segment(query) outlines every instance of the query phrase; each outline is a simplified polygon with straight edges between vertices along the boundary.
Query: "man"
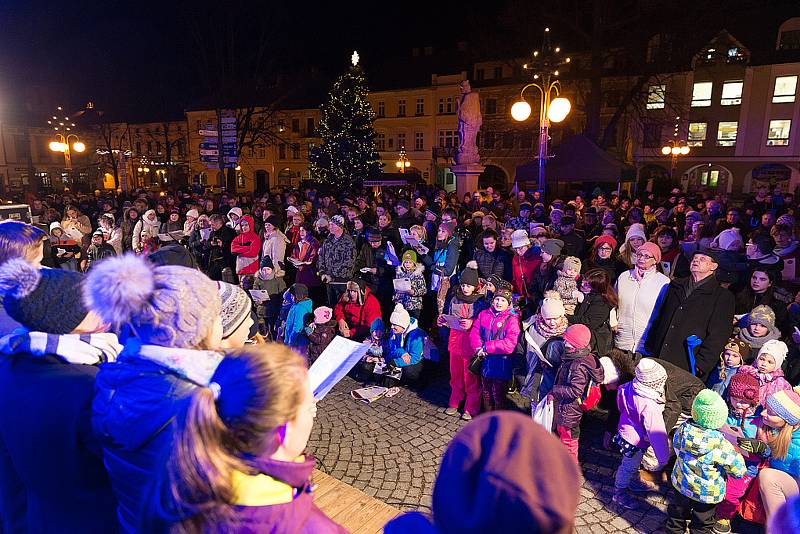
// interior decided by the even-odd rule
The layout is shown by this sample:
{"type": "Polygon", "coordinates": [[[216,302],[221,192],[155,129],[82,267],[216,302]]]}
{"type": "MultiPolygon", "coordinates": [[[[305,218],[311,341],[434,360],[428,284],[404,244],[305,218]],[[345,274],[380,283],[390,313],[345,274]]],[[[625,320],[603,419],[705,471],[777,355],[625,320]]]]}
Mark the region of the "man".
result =
{"type": "Polygon", "coordinates": [[[329,307],[335,307],[344,291],[344,284],[353,277],[356,253],[355,244],[352,238],[345,230],[344,216],[335,215],[330,219],[329,226],[330,232],[321,245],[318,258],[318,267],[321,280],[326,286],[329,307]]]}
{"type": "Polygon", "coordinates": [[[386,247],[383,243],[382,235],[377,228],[371,227],[366,229],[366,242],[359,251],[355,261],[354,270],[365,282],[367,286],[383,302],[387,297],[390,301],[393,293],[394,268],[386,262],[386,247]]]}
{"type": "Polygon", "coordinates": [[[381,317],[381,307],[377,299],[366,285],[363,280],[355,279],[346,282],[346,289],[343,293],[333,309],[333,316],[337,323],[339,333],[344,337],[350,338],[356,341],[362,341],[369,336],[372,322],[381,317]]]}
{"type": "Polygon", "coordinates": [[[750,230],[749,227],[741,222],[738,208],[728,208],[725,219],[718,219],[715,227],[714,234],[718,235],[723,231],[732,228],[738,228],[741,236],[746,239],[750,230]]]}
{"type": "Polygon", "coordinates": [[[563,254],[569,256],[574,256],[580,258],[585,257],[584,254],[586,239],[584,235],[578,233],[575,229],[576,219],[572,216],[564,216],[561,221],[559,232],[559,237],[564,243],[563,254]]]}
{"type": "Polygon", "coordinates": [[[582,221],[581,230],[583,231],[585,239],[588,241],[598,237],[602,232],[602,228],[598,222],[598,217],[597,208],[593,206],[590,206],[585,209],[582,221]]]}
{"type": "Polygon", "coordinates": [[[231,250],[231,246],[233,239],[237,236],[236,231],[225,224],[225,220],[221,214],[216,213],[211,215],[209,219],[212,230],[209,240],[210,246],[208,275],[212,280],[223,281],[223,270],[229,268],[233,276],[236,277],[235,258],[231,250]]]}
{"type": "Polygon", "coordinates": [[[477,262],[478,266],[479,276],[485,279],[494,274],[495,274],[506,280],[511,279],[507,252],[506,254],[498,245],[498,234],[494,230],[488,229],[482,233],[482,243],[476,247],[473,258],[477,262]]]}
{"type": "Polygon", "coordinates": [[[401,228],[408,229],[412,226],[420,223],[421,222],[417,216],[410,210],[408,200],[402,199],[397,202],[395,210],[397,217],[393,222],[394,228],[398,230],[401,228]]]}
{"type": "MultiPolygon", "coordinates": [[[[775,244],[774,254],[778,256],[783,262],[781,286],[793,291],[800,289],[800,247],[798,242],[793,235],[793,230],[794,224],[785,224],[786,220],[773,226],[771,230],[771,235],[774,240],[775,244]]],[[[781,219],[785,219],[782,215],[781,219]]]]}
{"type": "Polygon", "coordinates": [[[690,262],[690,277],[671,281],[662,304],[646,339],[645,346],[647,353],[670,362],[705,380],[718,362],[726,340],[730,337],[735,306],[733,293],[720,286],[714,275],[719,266],[717,256],[711,251],[697,251],[690,262]],[[692,367],[687,341],[690,336],[697,336],[700,344],[693,348],[694,363],[692,367]]]}
{"type": "Polygon", "coordinates": [[[530,222],[531,205],[527,202],[521,202],[519,206],[519,216],[510,219],[506,225],[507,228],[511,228],[513,230],[523,230],[528,231],[530,222]]]}

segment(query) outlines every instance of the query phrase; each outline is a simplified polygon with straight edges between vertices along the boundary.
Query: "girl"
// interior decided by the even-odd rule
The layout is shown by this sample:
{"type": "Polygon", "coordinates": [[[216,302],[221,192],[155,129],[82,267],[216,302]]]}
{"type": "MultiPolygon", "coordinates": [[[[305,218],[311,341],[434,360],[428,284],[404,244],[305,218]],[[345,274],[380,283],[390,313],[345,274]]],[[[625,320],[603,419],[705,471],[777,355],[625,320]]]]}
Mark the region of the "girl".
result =
{"type": "Polygon", "coordinates": [[[756,377],[760,383],[759,396],[759,403],[763,405],[768,397],[778,391],[791,389],[791,385],[785,380],[781,367],[785,359],[788,352],[788,348],[784,342],[776,340],[772,340],[765,343],[761,348],[753,365],[746,365],[741,367],[739,372],[746,373],[756,377]]]}
{"type": "Polygon", "coordinates": [[[308,339],[304,334],[304,328],[308,322],[307,317],[312,314],[312,301],[308,297],[308,289],[304,284],[296,283],[288,290],[292,303],[287,316],[286,325],[283,342],[289,346],[301,350],[305,348],[308,343],[308,339]]]}
{"type": "Polygon", "coordinates": [[[470,342],[473,354],[483,359],[481,374],[483,378],[483,400],[486,411],[502,409],[505,403],[508,383],[512,375],[513,363],[511,356],[517,343],[520,331],[519,319],[511,307],[512,297],[511,291],[506,289],[498,289],[494,295],[491,308],[481,311],[470,331],[470,342]]]}
{"type": "Polygon", "coordinates": [[[588,260],[583,263],[583,267],[586,272],[598,268],[605,270],[608,274],[608,276],[612,283],[616,280],[615,260],[613,258],[613,253],[617,246],[617,242],[614,237],[607,235],[601,235],[595,239],[588,260]]]}
{"type": "Polygon", "coordinates": [[[767,398],[765,410],[762,415],[757,433],[757,438],[767,443],[771,451],[769,466],[759,471],[758,480],[762,502],[768,519],[792,496],[800,493],[800,488],[797,481],[800,477],[800,387],[793,390],[780,391],[767,398]]]}
{"type": "Polygon", "coordinates": [[[308,353],[309,364],[313,364],[316,360],[327,347],[336,335],[337,330],[337,326],[336,322],[333,318],[333,311],[330,307],[321,306],[313,311],[314,319],[306,328],[306,334],[309,340],[308,353]]]}
{"type": "Polygon", "coordinates": [[[254,222],[252,216],[246,215],[241,218],[239,224],[240,232],[233,240],[231,244],[231,252],[236,255],[236,271],[240,278],[249,275],[254,275],[259,269],[259,255],[261,248],[261,241],[254,229],[254,222]]]}
{"type": "MultiPolygon", "coordinates": [[[[469,261],[467,267],[460,275],[460,285],[451,288],[449,298],[444,307],[445,313],[459,318],[459,328],[449,328],[448,351],[450,355],[450,382],[451,392],[446,415],[458,416],[458,407],[464,400],[464,412],[461,419],[470,420],[479,413],[481,402],[481,391],[480,376],[469,371],[468,366],[473,353],[470,343],[470,332],[477,315],[487,307],[486,302],[477,292],[478,280],[477,264],[469,261]]],[[[441,316],[437,320],[437,325],[442,328],[448,324],[445,318],[441,316]]]]}
{"type": "Polygon", "coordinates": [[[617,273],[618,275],[634,267],[635,263],[634,255],[640,246],[646,242],[646,237],[643,225],[638,223],[631,225],[626,232],[625,241],[620,248],[617,258],[617,273]]]}
{"type": "Polygon", "coordinates": [[[663,273],[671,279],[684,278],[690,276],[689,266],[689,262],[683,254],[683,251],[678,242],[676,231],[672,228],[667,226],[662,226],[655,231],[654,240],[659,247],[662,254],[660,263],[663,273]]]}
{"type": "Polygon", "coordinates": [[[410,316],[407,310],[400,304],[396,304],[390,317],[391,331],[384,353],[384,358],[389,365],[402,369],[401,381],[406,384],[418,384],[423,368],[423,356],[426,333],[420,328],[416,318],[410,316]]]}
{"type": "Polygon", "coordinates": [[[120,228],[116,226],[114,215],[111,213],[107,213],[100,216],[99,221],[99,229],[103,232],[103,236],[106,243],[113,247],[116,255],[120,255],[123,253],[122,244],[122,232],[120,228]]]}
{"type": "Polygon", "coordinates": [[[67,270],[76,271],[80,270],[79,262],[82,261],[82,255],[80,243],[68,237],[64,232],[59,222],[55,221],[50,224],[50,245],[53,257],[53,263],[56,267],[67,270]]]}
{"type": "Polygon", "coordinates": [[[760,305],[768,305],[775,315],[775,326],[786,333],[787,321],[786,300],[791,300],[785,297],[783,288],[777,288],[776,283],[780,281],[780,271],[773,268],[762,267],[753,270],[750,276],[749,284],[736,294],[735,309],[735,314],[745,314],[760,305]],[[777,298],[781,293],[781,299],[777,298]]]}
{"type": "Polygon", "coordinates": [[[209,379],[206,386],[197,388],[176,421],[176,435],[168,460],[160,465],[154,495],[148,506],[149,530],[156,530],[158,525],[176,530],[192,532],[249,530],[253,531],[346,532],[343,528],[324,515],[313,502],[311,478],[315,463],[314,457],[304,455],[317,410],[303,359],[285,347],[271,344],[248,347],[224,358],[209,379]]]}
{"type": "Polygon", "coordinates": [[[125,210],[121,225],[122,235],[122,241],[123,251],[125,252],[133,250],[133,232],[139,218],[139,214],[136,208],[131,207],[125,210]]]}
{"type": "Polygon", "coordinates": [[[432,306],[435,301],[437,317],[442,311],[447,293],[450,288],[450,279],[455,273],[458,266],[460,250],[459,240],[455,235],[455,222],[447,221],[440,224],[437,231],[437,238],[434,249],[431,254],[424,257],[422,261],[430,261],[430,265],[425,266],[431,270],[430,292],[426,304],[432,306]]]}
{"type": "Polygon", "coordinates": [[[715,391],[726,400],[727,397],[727,389],[732,378],[739,370],[750,355],[751,349],[747,342],[734,338],[730,338],[726,344],[720,358],[720,364],[712,371],[706,384],[709,388],[715,391]]]}
{"type": "MultiPolygon", "coordinates": [[[[313,237],[313,229],[311,225],[307,223],[302,223],[298,230],[299,240],[290,252],[290,257],[295,259],[289,263],[295,264],[296,270],[295,282],[307,285],[313,297],[319,289],[321,282],[317,273],[317,260],[319,248],[319,242],[313,237]]],[[[320,294],[317,300],[322,300],[322,295],[320,294]]]]}
{"type": "Polygon", "coordinates": [[[777,340],[781,337],[780,332],[775,326],[775,314],[769,306],[763,305],[758,305],[744,319],[745,326],[738,328],[737,338],[748,342],[753,350],[759,350],[768,340],[777,340]]]}
{"type": "Polygon", "coordinates": [[[407,280],[411,289],[401,291],[396,288],[393,298],[393,302],[402,305],[409,313],[413,317],[419,319],[423,304],[423,298],[427,291],[424,275],[424,266],[417,262],[417,254],[412,250],[407,250],[402,256],[401,265],[396,268],[396,273],[395,280],[407,280]]]}
{"type": "Polygon", "coordinates": [[[160,228],[160,222],[155,211],[151,209],[146,211],[140,220],[135,225],[132,238],[132,249],[138,254],[147,255],[158,249],[158,235],[160,228]]]}
{"type": "Polygon", "coordinates": [[[567,318],[571,324],[586,324],[592,333],[591,350],[598,355],[605,355],[612,346],[612,332],[609,320],[611,312],[618,305],[618,299],[609,279],[608,271],[598,268],[586,273],[581,281],[580,290],[585,296],[582,302],[577,306],[573,315],[567,318]]]}

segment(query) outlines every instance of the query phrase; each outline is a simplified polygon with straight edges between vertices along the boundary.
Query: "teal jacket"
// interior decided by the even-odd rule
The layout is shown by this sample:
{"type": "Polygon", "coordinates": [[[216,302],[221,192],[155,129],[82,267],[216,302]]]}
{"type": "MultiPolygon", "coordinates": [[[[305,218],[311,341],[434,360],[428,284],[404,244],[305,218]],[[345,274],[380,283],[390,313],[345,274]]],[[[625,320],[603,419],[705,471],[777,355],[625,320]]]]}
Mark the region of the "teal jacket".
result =
{"type": "Polygon", "coordinates": [[[288,314],[286,322],[286,328],[284,338],[284,343],[291,347],[303,347],[308,344],[308,340],[304,333],[305,324],[304,323],[307,314],[312,314],[312,303],[311,299],[306,299],[292,305],[288,314]]]}
{"type": "Polygon", "coordinates": [[[417,319],[412,317],[409,327],[401,334],[392,333],[387,343],[387,350],[384,351],[384,356],[387,361],[391,361],[398,367],[404,367],[418,363],[422,360],[426,333],[418,327],[417,319]],[[411,360],[408,364],[402,360],[402,356],[407,353],[411,356],[411,360]]]}
{"type": "Polygon", "coordinates": [[[785,472],[795,478],[800,477],[800,429],[793,432],[792,437],[786,457],[783,459],[779,459],[773,456],[770,460],[769,467],[785,472]]]}

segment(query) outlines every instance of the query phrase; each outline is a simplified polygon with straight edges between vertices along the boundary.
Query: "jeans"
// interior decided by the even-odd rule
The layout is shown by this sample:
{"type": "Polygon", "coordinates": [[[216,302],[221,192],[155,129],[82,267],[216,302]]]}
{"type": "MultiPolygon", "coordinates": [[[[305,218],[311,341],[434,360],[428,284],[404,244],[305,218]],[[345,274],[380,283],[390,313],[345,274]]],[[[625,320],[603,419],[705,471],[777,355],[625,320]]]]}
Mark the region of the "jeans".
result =
{"type": "Polygon", "coordinates": [[[676,503],[668,505],[667,514],[667,519],[664,526],[664,530],[669,533],[678,534],[684,534],[688,525],[691,534],[712,534],[714,525],[716,521],[715,516],[716,504],[702,503],[689,498],[681,494],[678,494],[676,503]]]}
{"type": "Polygon", "coordinates": [[[633,456],[629,457],[623,455],[621,463],[616,472],[615,477],[615,490],[621,491],[627,489],[634,476],[638,476],[638,471],[642,461],[644,450],[640,448],[633,456]]]}

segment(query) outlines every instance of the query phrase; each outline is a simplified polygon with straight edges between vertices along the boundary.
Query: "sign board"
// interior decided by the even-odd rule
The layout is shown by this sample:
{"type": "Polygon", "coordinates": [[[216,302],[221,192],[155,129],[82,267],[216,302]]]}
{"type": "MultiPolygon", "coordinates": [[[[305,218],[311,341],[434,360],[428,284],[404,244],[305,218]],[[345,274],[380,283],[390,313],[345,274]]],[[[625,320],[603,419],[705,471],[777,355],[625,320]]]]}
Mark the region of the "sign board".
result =
{"type": "Polygon", "coordinates": [[[7,205],[0,205],[0,221],[9,220],[14,220],[30,224],[32,222],[30,206],[26,204],[9,204],[7,205]]]}
{"type": "Polygon", "coordinates": [[[235,122],[233,123],[225,123],[223,120],[222,129],[223,131],[230,130],[236,130],[236,126],[235,122]]]}
{"type": "Polygon", "coordinates": [[[212,137],[216,137],[218,134],[218,130],[203,129],[199,130],[199,136],[212,137]]]}
{"type": "Polygon", "coordinates": [[[236,123],[236,117],[221,117],[221,121],[223,124],[236,123]]]}

